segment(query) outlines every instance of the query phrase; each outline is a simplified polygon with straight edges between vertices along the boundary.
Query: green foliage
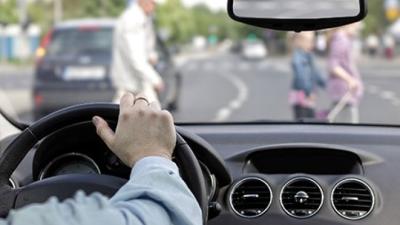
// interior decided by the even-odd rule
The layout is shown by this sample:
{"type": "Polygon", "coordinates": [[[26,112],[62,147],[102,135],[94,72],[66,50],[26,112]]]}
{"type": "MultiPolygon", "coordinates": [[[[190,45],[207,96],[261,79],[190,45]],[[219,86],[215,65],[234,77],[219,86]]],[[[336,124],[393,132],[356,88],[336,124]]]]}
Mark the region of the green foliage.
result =
{"type": "Polygon", "coordinates": [[[32,22],[37,24],[46,30],[52,25],[53,18],[53,14],[47,12],[52,12],[52,8],[53,9],[51,4],[40,1],[34,4],[30,4],[28,7],[28,13],[29,17],[32,22]]]}
{"type": "Polygon", "coordinates": [[[221,40],[225,38],[238,39],[246,37],[248,33],[253,33],[260,34],[260,29],[240,24],[231,20],[226,13],[222,11],[217,12],[211,11],[205,4],[199,4],[191,8],[188,8],[183,5],[180,0],[167,0],[165,4],[159,6],[156,13],[157,17],[156,22],[159,29],[167,30],[171,35],[170,42],[177,43],[188,42],[192,37],[200,35],[206,37],[212,35],[216,35],[221,40]]]}
{"type": "MultiPolygon", "coordinates": [[[[83,0],[62,0],[63,10],[63,19],[91,18],[108,17],[118,17],[126,7],[126,0],[83,0]]],[[[39,24],[46,32],[53,24],[54,19],[53,10],[54,6],[52,2],[39,0],[33,3],[29,4],[28,9],[29,16],[32,22],[39,24]]],[[[2,11],[0,7],[0,19],[2,14],[3,10],[2,11]]],[[[9,0],[14,2],[17,0],[9,0]]],[[[14,10],[18,7],[14,6],[14,10]]]]}
{"type": "Polygon", "coordinates": [[[16,0],[10,0],[6,1],[0,1],[0,23],[7,23],[5,24],[13,23],[17,23],[18,21],[17,2],[16,0]]]}
{"type": "Polygon", "coordinates": [[[386,22],[384,7],[384,0],[369,0],[368,3],[368,15],[365,19],[364,21],[365,25],[364,33],[366,34],[373,33],[383,33],[385,28],[388,24],[387,20],[386,22]]]}
{"type": "Polygon", "coordinates": [[[157,26],[162,29],[167,30],[170,34],[170,42],[184,42],[190,39],[190,38],[195,32],[195,26],[197,26],[193,20],[193,17],[189,11],[185,9],[180,0],[169,0],[164,4],[157,8],[156,19],[157,26]]]}
{"type": "Polygon", "coordinates": [[[125,8],[126,4],[126,0],[84,0],[86,1],[78,0],[63,0],[64,15],[64,19],[82,18],[86,18],[111,17],[115,17],[119,15],[125,8]]]}

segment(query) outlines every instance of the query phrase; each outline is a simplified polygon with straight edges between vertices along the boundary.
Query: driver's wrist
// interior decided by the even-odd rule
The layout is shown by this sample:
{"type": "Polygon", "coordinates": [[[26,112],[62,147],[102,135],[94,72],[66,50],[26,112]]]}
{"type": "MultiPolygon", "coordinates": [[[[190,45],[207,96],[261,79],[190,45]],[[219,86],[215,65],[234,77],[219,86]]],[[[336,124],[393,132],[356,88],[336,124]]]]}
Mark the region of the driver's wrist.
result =
{"type": "Polygon", "coordinates": [[[170,174],[179,174],[179,170],[175,163],[171,160],[164,158],[166,157],[154,156],[150,156],[142,158],[139,161],[138,160],[132,170],[131,176],[149,172],[149,170],[158,169],[169,171],[170,174]]]}
{"type": "Polygon", "coordinates": [[[140,156],[129,161],[129,165],[131,168],[135,167],[136,164],[140,161],[147,158],[162,158],[162,159],[171,161],[172,159],[172,155],[165,152],[160,152],[156,153],[153,153],[140,156]]]}

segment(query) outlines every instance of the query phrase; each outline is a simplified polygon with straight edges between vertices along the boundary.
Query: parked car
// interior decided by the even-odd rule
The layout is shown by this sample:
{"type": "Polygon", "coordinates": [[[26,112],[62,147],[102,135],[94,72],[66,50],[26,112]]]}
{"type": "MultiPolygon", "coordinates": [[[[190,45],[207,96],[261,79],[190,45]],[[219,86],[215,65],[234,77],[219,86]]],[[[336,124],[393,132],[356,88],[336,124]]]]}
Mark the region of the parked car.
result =
{"type": "Polygon", "coordinates": [[[267,48],[266,47],[262,41],[245,41],[242,45],[241,49],[243,57],[246,59],[251,60],[257,60],[266,58],[268,54],[267,48]]]}
{"type": "MultiPolygon", "coordinates": [[[[110,76],[110,69],[112,58],[113,29],[116,21],[109,19],[98,19],[94,20],[86,19],[63,22],[55,26],[43,39],[40,47],[37,52],[37,60],[33,86],[34,118],[35,120],[64,107],[80,103],[95,102],[112,102],[115,93],[110,76]]],[[[160,55],[158,64],[156,68],[163,77],[166,84],[166,89],[160,96],[160,100],[163,106],[171,110],[177,109],[180,84],[180,76],[169,52],[159,37],[157,47],[160,55]]]]}

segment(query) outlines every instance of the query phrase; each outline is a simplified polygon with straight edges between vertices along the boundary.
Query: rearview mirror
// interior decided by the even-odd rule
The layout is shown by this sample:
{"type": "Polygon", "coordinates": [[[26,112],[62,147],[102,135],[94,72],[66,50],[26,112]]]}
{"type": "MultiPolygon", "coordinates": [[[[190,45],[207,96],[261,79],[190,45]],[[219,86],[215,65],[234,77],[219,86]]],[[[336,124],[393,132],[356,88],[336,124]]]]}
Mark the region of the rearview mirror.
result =
{"type": "Polygon", "coordinates": [[[274,29],[278,30],[297,31],[316,30],[336,27],[360,21],[366,16],[367,12],[365,0],[228,0],[228,12],[231,18],[237,21],[255,26],[274,29]]]}

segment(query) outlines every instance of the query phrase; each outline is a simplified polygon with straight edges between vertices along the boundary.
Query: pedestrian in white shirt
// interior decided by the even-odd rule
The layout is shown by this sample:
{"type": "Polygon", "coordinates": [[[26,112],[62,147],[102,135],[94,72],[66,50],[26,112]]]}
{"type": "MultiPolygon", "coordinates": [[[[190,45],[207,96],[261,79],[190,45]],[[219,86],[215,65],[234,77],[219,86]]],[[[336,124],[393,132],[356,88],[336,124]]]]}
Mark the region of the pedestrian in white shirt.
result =
{"type": "Polygon", "coordinates": [[[112,72],[111,70],[113,84],[117,91],[115,99],[119,99],[126,91],[134,93],[144,93],[151,102],[158,101],[158,95],[164,88],[164,83],[159,73],[155,70],[154,65],[157,61],[157,56],[155,48],[156,44],[156,39],[152,19],[152,15],[156,6],[154,0],[136,0],[128,7],[118,20],[116,26],[114,36],[112,72]]]}

